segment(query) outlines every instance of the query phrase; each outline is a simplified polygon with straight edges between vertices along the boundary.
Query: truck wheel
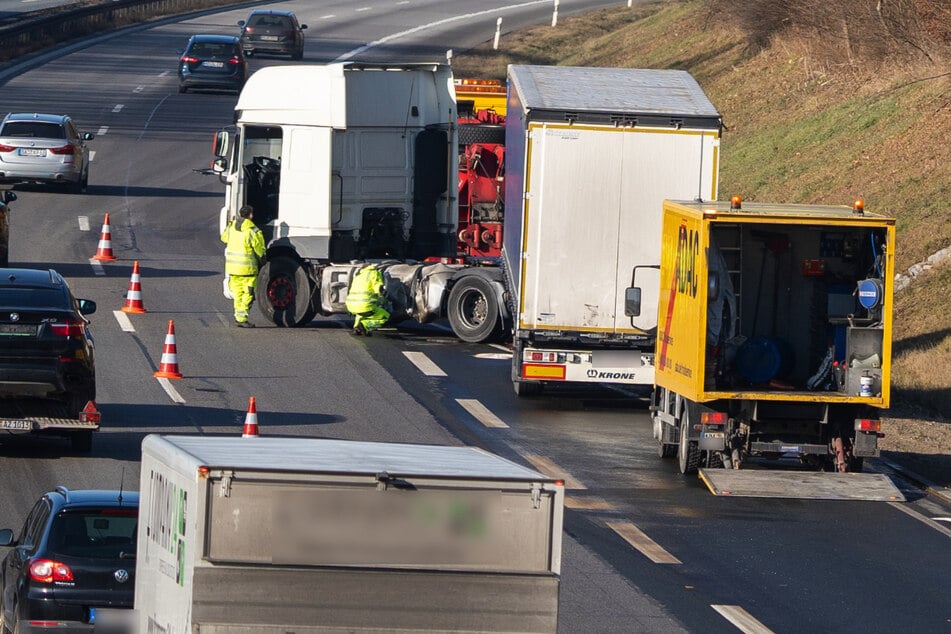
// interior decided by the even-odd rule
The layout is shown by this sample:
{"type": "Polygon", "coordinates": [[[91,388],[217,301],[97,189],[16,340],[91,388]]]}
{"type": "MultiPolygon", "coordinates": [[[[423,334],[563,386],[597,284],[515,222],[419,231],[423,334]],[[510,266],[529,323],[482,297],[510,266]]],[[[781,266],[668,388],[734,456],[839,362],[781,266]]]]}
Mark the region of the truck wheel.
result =
{"type": "Polygon", "coordinates": [[[664,423],[656,416],[654,421],[655,429],[655,434],[658,444],[658,456],[665,459],[672,458],[678,454],[678,445],[663,442],[663,427],[664,423]]]}
{"type": "Polygon", "coordinates": [[[257,297],[260,311],[270,321],[276,325],[286,327],[294,327],[306,325],[312,321],[317,312],[311,301],[312,289],[310,280],[303,265],[295,259],[284,256],[280,256],[266,262],[259,271],[257,286],[257,297]]]}
{"type": "Polygon", "coordinates": [[[93,431],[89,430],[82,430],[84,431],[74,432],[70,435],[70,441],[72,450],[77,453],[89,453],[92,448],[93,431]]]}
{"type": "Polygon", "coordinates": [[[469,275],[458,280],[453,287],[448,298],[448,314],[450,323],[455,334],[464,341],[472,343],[481,343],[496,337],[500,328],[500,319],[498,302],[492,284],[484,278],[476,275],[469,275]]]}
{"type": "Polygon", "coordinates": [[[681,419],[680,440],[678,451],[678,466],[680,473],[685,475],[696,471],[700,461],[700,451],[697,442],[689,440],[688,430],[692,424],[689,418],[689,408],[685,408],[681,419]]]}

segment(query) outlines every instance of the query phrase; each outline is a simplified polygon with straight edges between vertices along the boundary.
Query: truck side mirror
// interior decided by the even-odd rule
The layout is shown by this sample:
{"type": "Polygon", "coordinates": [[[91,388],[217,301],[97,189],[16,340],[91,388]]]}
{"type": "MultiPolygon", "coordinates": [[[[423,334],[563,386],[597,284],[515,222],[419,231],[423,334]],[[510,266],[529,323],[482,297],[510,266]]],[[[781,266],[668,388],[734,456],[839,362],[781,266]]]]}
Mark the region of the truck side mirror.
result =
{"type": "Polygon", "coordinates": [[[219,157],[214,160],[211,167],[213,172],[220,175],[227,171],[228,163],[226,159],[219,157]]]}
{"type": "Polygon", "coordinates": [[[225,131],[218,131],[215,135],[213,146],[213,150],[214,156],[221,158],[223,157],[227,157],[229,153],[231,141],[231,136],[229,132],[225,131]]]}
{"type": "Polygon", "coordinates": [[[629,287],[625,289],[625,315],[629,317],[635,317],[640,316],[641,308],[641,287],[629,287]]]}
{"type": "Polygon", "coordinates": [[[708,301],[713,302],[718,299],[720,291],[720,282],[719,273],[716,271],[710,271],[710,274],[708,278],[708,301]]]}

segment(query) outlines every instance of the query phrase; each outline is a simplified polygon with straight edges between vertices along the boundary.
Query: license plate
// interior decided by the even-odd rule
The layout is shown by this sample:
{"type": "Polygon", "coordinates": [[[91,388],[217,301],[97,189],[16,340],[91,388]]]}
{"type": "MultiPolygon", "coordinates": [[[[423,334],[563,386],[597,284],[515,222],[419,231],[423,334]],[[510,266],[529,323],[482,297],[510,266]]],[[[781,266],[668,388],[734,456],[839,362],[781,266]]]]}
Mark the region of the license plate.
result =
{"type": "Polygon", "coordinates": [[[0,420],[0,429],[22,431],[31,431],[33,426],[32,421],[26,420],[0,420]]]}
{"type": "Polygon", "coordinates": [[[706,439],[720,439],[725,438],[725,432],[701,432],[701,438],[706,439]]]}
{"type": "Polygon", "coordinates": [[[265,36],[261,36],[261,40],[264,41],[278,41],[280,37],[276,36],[268,35],[263,35],[265,36]]]}
{"type": "Polygon", "coordinates": [[[224,63],[217,61],[206,61],[202,62],[202,67],[219,68],[224,67],[224,63]]]}
{"type": "Polygon", "coordinates": [[[17,153],[21,156],[46,156],[46,149],[36,148],[20,148],[17,153]]]}
{"type": "Polygon", "coordinates": [[[31,336],[36,334],[36,326],[31,324],[0,324],[0,336],[31,336]]]}

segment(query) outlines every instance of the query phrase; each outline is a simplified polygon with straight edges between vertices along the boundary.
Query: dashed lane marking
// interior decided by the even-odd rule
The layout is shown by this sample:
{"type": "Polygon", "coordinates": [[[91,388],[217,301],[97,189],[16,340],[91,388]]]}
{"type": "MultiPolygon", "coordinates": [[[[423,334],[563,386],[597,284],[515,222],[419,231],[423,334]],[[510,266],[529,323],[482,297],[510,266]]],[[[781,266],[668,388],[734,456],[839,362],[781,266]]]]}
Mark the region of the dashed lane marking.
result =
{"type": "Polygon", "coordinates": [[[90,258],[89,261],[95,275],[98,276],[105,276],[105,271],[103,265],[98,261],[94,260],[90,258]]]}
{"type": "Polygon", "coordinates": [[[493,343],[488,346],[496,349],[506,353],[510,356],[512,355],[512,349],[503,345],[493,343]]]}
{"type": "Polygon", "coordinates": [[[135,332],[135,329],[130,320],[127,314],[119,310],[117,310],[112,312],[121,329],[125,332],[135,332]]]}
{"type": "Polygon", "coordinates": [[[537,469],[544,474],[552,478],[563,480],[564,484],[566,490],[584,490],[588,488],[585,485],[575,478],[565,470],[546,457],[535,454],[525,453],[521,455],[537,469]]]}
{"type": "Polygon", "coordinates": [[[653,540],[635,525],[629,522],[607,522],[606,525],[614,531],[632,546],[655,563],[662,564],[681,564],[682,562],[653,540]]]}
{"type": "Polygon", "coordinates": [[[747,634],[772,634],[772,631],[751,615],[740,606],[732,605],[711,605],[711,607],[741,631],[747,634]]]}
{"type": "Polygon", "coordinates": [[[324,20],[327,20],[332,19],[336,17],[335,14],[328,14],[326,15],[322,16],[318,19],[324,20]]]}
{"type": "Polygon", "coordinates": [[[117,113],[121,111],[124,107],[124,104],[118,104],[113,107],[112,111],[113,113],[117,113]]]}
{"type": "Polygon", "coordinates": [[[157,378],[157,380],[171,399],[172,401],[183,405],[186,401],[171,384],[169,379],[165,378],[157,378]]]}
{"type": "Polygon", "coordinates": [[[96,154],[96,151],[94,150],[90,150],[89,153],[89,160],[90,162],[94,162],[96,154]]]}
{"type": "Polygon", "coordinates": [[[78,216],[78,223],[80,231],[89,231],[90,227],[89,220],[87,216],[78,216]]]}
{"type": "Polygon", "coordinates": [[[107,134],[109,129],[109,126],[102,126],[98,129],[97,134],[97,136],[102,136],[107,134]]]}
{"type": "Polygon", "coordinates": [[[491,360],[502,360],[511,358],[511,353],[506,354],[502,353],[478,353],[474,355],[474,358],[480,359],[491,360]]]}
{"type": "Polygon", "coordinates": [[[425,376],[439,377],[444,377],[448,375],[441,369],[422,352],[408,351],[402,352],[425,376]]]}
{"type": "Polygon", "coordinates": [[[600,498],[594,497],[585,497],[565,496],[565,507],[578,510],[616,510],[616,507],[610,503],[600,498]]]}
{"type": "Polygon", "coordinates": [[[355,12],[364,12],[372,10],[372,7],[363,7],[355,9],[355,12]]]}
{"type": "Polygon", "coordinates": [[[490,411],[486,406],[476,399],[456,399],[456,402],[460,405],[483,425],[490,428],[509,428],[509,426],[490,411]]]}
{"type": "Polygon", "coordinates": [[[137,87],[133,89],[133,93],[140,93],[145,90],[145,86],[141,85],[138,85],[137,87]]]}
{"type": "Polygon", "coordinates": [[[157,75],[160,77],[165,77],[169,75],[170,75],[171,71],[167,70],[166,70],[157,75]]]}

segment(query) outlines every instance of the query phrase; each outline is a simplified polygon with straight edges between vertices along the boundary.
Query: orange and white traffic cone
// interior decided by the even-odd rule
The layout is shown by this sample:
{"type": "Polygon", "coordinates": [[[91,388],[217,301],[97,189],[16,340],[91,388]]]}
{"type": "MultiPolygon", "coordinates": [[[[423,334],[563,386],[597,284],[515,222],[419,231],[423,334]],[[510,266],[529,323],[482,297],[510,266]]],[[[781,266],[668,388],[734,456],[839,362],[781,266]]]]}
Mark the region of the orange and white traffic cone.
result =
{"type": "Polygon", "coordinates": [[[171,319],[168,323],[168,328],[164,344],[159,370],[154,373],[154,378],[180,379],[184,377],[180,372],[177,359],[177,350],[175,340],[174,322],[171,319]]]}
{"type": "Polygon", "coordinates": [[[109,215],[107,212],[105,215],[97,250],[92,259],[99,261],[115,261],[111,245],[111,230],[109,222],[109,215]]]}
{"type": "Polygon", "coordinates": [[[141,293],[139,262],[135,260],[132,272],[125,305],[120,310],[127,313],[145,313],[147,312],[144,306],[141,293]]]}
{"type": "Polygon", "coordinates": [[[257,414],[256,411],[255,397],[251,396],[248,409],[244,423],[242,437],[246,438],[259,437],[257,414]]]}

